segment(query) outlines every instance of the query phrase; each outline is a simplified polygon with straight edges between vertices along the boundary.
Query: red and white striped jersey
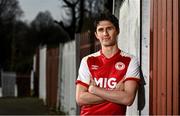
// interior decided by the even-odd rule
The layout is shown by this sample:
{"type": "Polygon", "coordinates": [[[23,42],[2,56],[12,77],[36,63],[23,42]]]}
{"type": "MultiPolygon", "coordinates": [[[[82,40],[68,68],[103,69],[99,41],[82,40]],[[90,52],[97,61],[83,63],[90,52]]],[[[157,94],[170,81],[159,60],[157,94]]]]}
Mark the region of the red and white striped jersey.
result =
{"type": "MultiPolygon", "coordinates": [[[[126,53],[120,50],[111,58],[106,58],[102,53],[101,51],[91,54],[83,58],[80,65],[78,78],[77,79],[76,84],[80,84],[88,88],[90,81],[91,76],[95,81],[98,87],[101,87],[107,89],[114,89],[119,81],[124,78],[124,81],[131,80],[139,81],[140,79],[140,73],[138,60],[133,56],[126,53]]],[[[102,114],[111,115],[124,115],[126,111],[126,106],[124,105],[114,103],[106,101],[106,102],[99,104],[82,106],[81,109],[81,115],[97,115],[99,114],[104,115],[102,114]]]]}

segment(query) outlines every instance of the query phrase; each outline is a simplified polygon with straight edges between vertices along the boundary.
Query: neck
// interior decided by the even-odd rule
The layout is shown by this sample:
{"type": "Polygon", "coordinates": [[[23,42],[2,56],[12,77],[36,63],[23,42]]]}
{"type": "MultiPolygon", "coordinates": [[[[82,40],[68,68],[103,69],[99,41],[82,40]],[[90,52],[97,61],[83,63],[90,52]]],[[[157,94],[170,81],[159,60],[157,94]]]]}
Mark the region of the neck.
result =
{"type": "Polygon", "coordinates": [[[106,47],[102,46],[102,51],[103,55],[107,58],[111,58],[113,55],[117,53],[119,49],[117,45],[113,46],[110,46],[106,47]]]}

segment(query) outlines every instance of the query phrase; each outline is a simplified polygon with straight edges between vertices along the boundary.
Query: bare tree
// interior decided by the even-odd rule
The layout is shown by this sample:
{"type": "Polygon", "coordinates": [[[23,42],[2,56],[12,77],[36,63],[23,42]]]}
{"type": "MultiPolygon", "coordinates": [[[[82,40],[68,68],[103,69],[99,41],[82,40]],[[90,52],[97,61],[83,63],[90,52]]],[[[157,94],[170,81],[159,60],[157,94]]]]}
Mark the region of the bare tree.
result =
{"type": "Polygon", "coordinates": [[[15,0],[0,0],[0,19],[6,21],[12,20],[20,17],[20,15],[21,17],[23,13],[19,5],[19,1],[15,0]]]}
{"type": "Polygon", "coordinates": [[[63,8],[68,8],[70,10],[70,14],[68,14],[68,11],[67,14],[68,15],[70,15],[71,19],[70,25],[69,26],[65,26],[65,24],[61,21],[54,21],[64,28],[64,30],[66,30],[69,34],[71,39],[74,39],[74,35],[76,31],[77,16],[77,11],[76,10],[78,6],[79,0],[58,0],[64,3],[63,8]]]}
{"type": "Polygon", "coordinates": [[[63,3],[60,4],[65,4],[62,6],[63,12],[64,10],[63,14],[62,19],[61,21],[54,21],[63,27],[68,32],[71,37],[71,39],[74,39],[74,34],[77,33],[84,31],[86,31],[92,28],[92,25],[91,25],[93,17],[99,14],[100,13],[109,11],[108,10],[106,6],[108,6],[106,5],[112,2],[111,0],[58,0],[63,3]],[[64,25],[68,23],[66,22],[70,22],[69,25],[64,25]],[[71,20],[68,20],[69,19],[71,20]]]}
{"type": "Polygon", "coordinates": [[[110,4],[108,3],[113,1],[111,0],[80,0],[80,7],[79,11],[78,11],[80,15],[79,16],[78,18],[80,19],[78,24],[79,26],[79,28],[77,29],[81,30],[77,32],[87,31],[92,29],[92,22],[94,17],[99,14],[103,12],[109,12],[109,10],[107,6],[106,8],[106,4],[110,4]]]}

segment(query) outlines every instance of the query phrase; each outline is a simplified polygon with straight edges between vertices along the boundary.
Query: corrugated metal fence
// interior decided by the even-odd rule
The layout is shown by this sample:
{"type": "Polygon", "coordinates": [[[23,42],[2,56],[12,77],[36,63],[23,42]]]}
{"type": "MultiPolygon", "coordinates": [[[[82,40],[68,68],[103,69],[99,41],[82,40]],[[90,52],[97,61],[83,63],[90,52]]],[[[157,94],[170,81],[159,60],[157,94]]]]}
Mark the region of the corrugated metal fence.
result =
{"type": "Polygon", "coordinates": [[[179,81],[180,74],[180,70],[179,66],[180,66],[179,56],[180,50],[179,52],[180,32],[180,1],[178,0],[151,0],[151,39],[150,44],[151,42],[151,46],[150,53],[151,51],[150,70],[151,81],[150,96],[150,114],[159,114],[163,115],[167,114],[171,115],[173,114],[175,115],[180,114],[180,109],[179,105],[180,101],[179,99],[180,87],[180,79],[179,81]]]}

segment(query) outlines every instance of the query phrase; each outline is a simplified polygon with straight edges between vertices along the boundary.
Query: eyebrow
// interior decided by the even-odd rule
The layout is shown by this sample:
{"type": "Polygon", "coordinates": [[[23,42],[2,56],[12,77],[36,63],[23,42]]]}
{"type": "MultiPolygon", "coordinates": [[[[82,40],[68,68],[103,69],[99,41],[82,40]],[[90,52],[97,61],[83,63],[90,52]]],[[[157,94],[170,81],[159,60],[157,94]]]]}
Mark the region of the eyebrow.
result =
{"type": "MultiPolygon", "coordinates": [[[[115,28],[115,26],[111,25],[106,26],[105,28],[115,28]]],[[[98,27],[97,26],[97,30],[102,29],[105,27],[102,26],[98,27]]]]}

